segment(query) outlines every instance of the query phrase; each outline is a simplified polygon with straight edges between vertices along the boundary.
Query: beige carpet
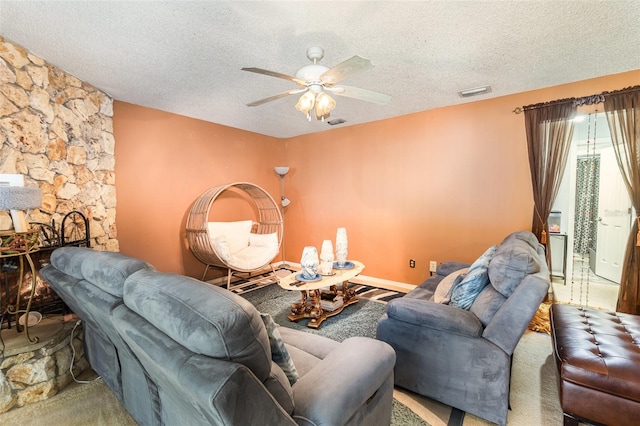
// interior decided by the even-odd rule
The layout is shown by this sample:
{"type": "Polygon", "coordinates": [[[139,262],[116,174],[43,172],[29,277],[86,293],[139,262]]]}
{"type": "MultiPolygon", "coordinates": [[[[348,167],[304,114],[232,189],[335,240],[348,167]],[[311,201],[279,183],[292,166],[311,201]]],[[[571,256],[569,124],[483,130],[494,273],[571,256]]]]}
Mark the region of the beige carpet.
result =
{"type": "MultiPolygon", "coordinates": [[[[562,413],[559,404],[555,367],[551,352],[550,336],[527,330],[517,347],[514,356],[511,397],[511,409],[508,414],[508,425],[518,426],[553,425],[562,424],[562,413]]],[[[135,426],[136,424],[102,381],[98,380],[89,384],[73,384],[51,399],[25,407],[12,410],[0,416],[0,425],[67,426],[135,426]]],[[[432,426],[446,426],[451,412],[450,407],[412,393],[397,388],[393,395],[397,400],[411,409],[432,426]]],[[[489,425],[489,423],[468,413],[464,419],[463,426],[489,425]]]]}
{"type": "MultiPolygon", "coordinates": [[[[527,330],[515,350],[514,357],[510,397],[511,409],[508,414],[507,425],[512,426],[562,425],[562,413],[559,403],[556,368],[553,360],[550,335],[527,330]]],[[[50,399],[0,415],[0,425],[94,426],[135,426],[136,424],[102,381],[98,380],[89,384],[72,384],[62,392],[50,399]]],[[[394,394],[395,399],[409,408],[432,426],[447,426],[451,412],[451,407],[401,389],[395,389],[394,394]]],[[[610,285],[591,285],[588,290],[590,306],[608,309],[615,308],[615,300],[617,296],[617,287],[610,285]]],[[[554,300],[561,303],[570,303],[573,295],[574,303],[587,296],[587,289],[583,287],[581,294],[579,286],[575,285],[573,289],[568,285],[553,282],[554,300]]],[[[467,413],[463,422],[464,426],[489,425],[492,424],[467,413]]]]}
{"type": "MultiPolygon", "coordinates": [[[[118,400],[111,392],[101,379],[86,384],[72,383],[52,398],[9,411],[0,415],[0,425],[41,426],[136,426],[137,424],[126,411],[118,400]]],[[[79,378],[83,380],[95,378],[95,373],[89,372],[93,377],[86,373],[79,378]]]]}

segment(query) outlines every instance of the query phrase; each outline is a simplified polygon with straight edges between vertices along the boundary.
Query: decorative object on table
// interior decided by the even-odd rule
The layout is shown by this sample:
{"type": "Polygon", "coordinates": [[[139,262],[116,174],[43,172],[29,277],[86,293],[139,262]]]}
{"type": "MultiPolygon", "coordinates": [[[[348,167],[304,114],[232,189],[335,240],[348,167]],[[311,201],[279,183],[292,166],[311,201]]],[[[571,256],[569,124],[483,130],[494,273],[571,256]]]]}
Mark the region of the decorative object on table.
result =
{"type": "Polygon", "coordinates": [[[332,312],[336,310],[344,305],[344,301],[342,296],[333,291],[321,291],[320,297],[321,301],[321,308],[325,311],[332,312]]]}
{"type": "Polygon", "coordinates": [[[7,177],[0,180],[0,210],[9,210],[11,215],[14,229],[17,232],[26,232],[30,229],[25,218],[29,210],[40,207],[42,203],[42,191],[38,188],[24,187],[24,179],[22,175],[1,175],[7,177]]]}
{"type": "Polygon", "coordinates": [[[348,244],[347,233],[346,228],[342,227],[337,229],[336,238],[336,259],[338,267],[344,267],[347,260],[348,252],[348,244]]]}
{"type": "Polygon", "coordinates": [[[316,247],[312,246],[305,246],[303,250],[300,265],[301,263],[301,278],[305,280],[312,280],[317,278],[318,274],[319,259],[316,247]]]}
{"type": "Polygon", "coordinates": [[[548,220],[549,233],[560,233],[561,231],[561,217],[562,213],[559,211],[551,211],[548,220]]]}
{"type": "Polygon", "coordinates": [[[282,244],[281,242],[282,250],[282,262],[281,267],[286,268],[290,266],[286,262],[286,256],[284,234],[284,226],[285,208],[290,204],[290,200],[285,197],[284,190],[284,176],[288,173],[290,168],[287,166],[277,166],[274,168],[276,172],[280,177],[280,184],[281,204],[282,228],[282,244]]]}
{"type": "Polygon", "coordinates": [[[291,313],[286,317],[293,322],[303,319],[309,319],[307,326],[315,329],[319,328],[323,321],[332,316],[340,313],[346,307],[357,302],[358,298],[354,289],[349,287],[349,280],[360,274],[364,267],[361,262],[353,261],[354,267],[350,269],[336,269],[333,274],[326,276],[318,274],[318,280],[304,280],[301,274],[295,272],[280,279],[277,284],[282,288],[290,290],[292,285],[301,292],[301,301],[291,305],[291,313]]]}
{"type": "Polygon", "coordinates": [[[341,266],[338,262],[334,262],[333,267],[333,268],[338,269],[351,269],[355,267],[355,265],[353,262],[347,261],[341,266]]]}
{"type": "Polygon", "coordinates": [[[331,275],[333,268],[333,264],[334,258],[332,240],[323,240],[320,256],[320,273],[323,275],[331,275]]]}

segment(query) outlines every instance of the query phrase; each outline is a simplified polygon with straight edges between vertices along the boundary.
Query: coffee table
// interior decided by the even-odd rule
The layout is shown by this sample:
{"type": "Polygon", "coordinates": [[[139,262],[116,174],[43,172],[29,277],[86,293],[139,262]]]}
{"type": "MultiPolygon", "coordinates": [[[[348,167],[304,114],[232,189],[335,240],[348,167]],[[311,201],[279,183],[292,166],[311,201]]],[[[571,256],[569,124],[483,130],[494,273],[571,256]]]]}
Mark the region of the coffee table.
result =
{"type": "Polygon", "coordinates": [[[322,322],[329,317],[339,314],[347,306],[357,303],[358,299],[353,290],[348,289],[348,281],[361,273],[365,266],[360,261],[348,261],[354,265],[349,269],[338,269],[334,268],[332,275],[324,276],[318,281],[307,282],[298,280],[296,277],[300,272],[295,272],[278,280],[278,284],[283,288],[289,290],[299,290],[301,293],[301,301],[291,304],[291,312],[288,316],[288,319],[295,322],[301,319],[310,319],[307,326],[315,329],[319,328],[322,322]],[[342,297],[342,305],[332,310],[326,310],[322,308],[321,293],[328,295],[332,299],[342,297]],[[340,289],[337,285],[342,284],[340,289]]]}

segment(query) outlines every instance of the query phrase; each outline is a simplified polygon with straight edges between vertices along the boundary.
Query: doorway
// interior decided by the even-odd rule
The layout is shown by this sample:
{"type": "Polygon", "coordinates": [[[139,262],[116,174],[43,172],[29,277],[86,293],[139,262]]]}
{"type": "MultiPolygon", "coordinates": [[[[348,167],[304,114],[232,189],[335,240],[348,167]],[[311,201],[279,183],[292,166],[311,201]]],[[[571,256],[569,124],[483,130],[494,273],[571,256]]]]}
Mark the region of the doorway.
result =
{"type": "Polygon", "coordinates": [[[553,285],[564,301],[576,304],[615,310],[625,248],[631,225],[632,208],[615,156],[605,115],[597,112],[582,116],[582,120],[574,122],[574,135],[562,183],[552,210],[561,215],[559,236],[565,238],[564,253],[556,253],[557,244],[552,247],[552,273],[555,285],[561,282],[562,286],[553,285]],[[563,273],[559,272],[555,263],[559,255],[563,262],[563,273]],[[556,278],[563,275],[562,282],[556,278]]]}

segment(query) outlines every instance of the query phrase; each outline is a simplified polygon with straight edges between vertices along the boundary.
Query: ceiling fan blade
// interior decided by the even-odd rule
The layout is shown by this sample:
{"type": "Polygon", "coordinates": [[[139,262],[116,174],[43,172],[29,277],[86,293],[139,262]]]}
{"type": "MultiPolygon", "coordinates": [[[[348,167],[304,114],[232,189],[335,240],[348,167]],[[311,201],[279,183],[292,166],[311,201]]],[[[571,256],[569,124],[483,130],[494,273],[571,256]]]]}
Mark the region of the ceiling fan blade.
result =
{"type": "Polygon", "coordinates": [[[357,73],[374,67],[370,60],[356,55],[351,58],[346,60],[330,69],[321,75],[320,78],[323,83],[331,85],[341,81],[341,80],[357,73]]]}
{"type": "Polygon", "coordinates": [[[259,68],[249,67],[251,68],[241,68],[241,70],[256,73],[270,76],[284,79],[295,83],[302,86],[305,86],[305,81],[299,79],[295,77],[280,73],[259,68]]]}
{"type": "Polygon", "coordinates": [[[284,92],[259,100],[247,104],[247,106],[252,107],[261,105],[287,96],[299,93],[305,92],[309,89],[306,88],[302,89],[296,89],[284,92]]]}
{"type": "Polygon", "coordinates": [[[391,102],[392,98],[390,95],[355,87],[341,85],[337,87],[324,87],[329,91],[337,95],[374,103],[382,105],[386,105],[391,102]]]}

